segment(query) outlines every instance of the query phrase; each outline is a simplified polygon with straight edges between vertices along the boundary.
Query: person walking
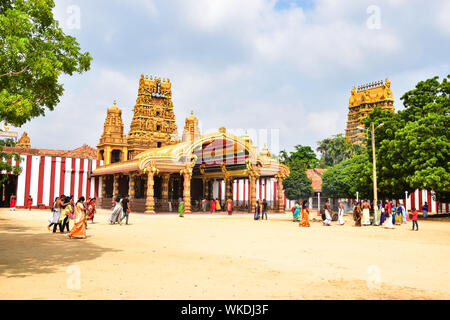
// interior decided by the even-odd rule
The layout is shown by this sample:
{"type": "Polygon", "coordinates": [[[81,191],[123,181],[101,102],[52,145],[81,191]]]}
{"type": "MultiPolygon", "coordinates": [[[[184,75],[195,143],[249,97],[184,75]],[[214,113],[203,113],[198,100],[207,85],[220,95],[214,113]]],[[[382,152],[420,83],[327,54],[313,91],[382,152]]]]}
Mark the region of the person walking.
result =
{"type": "Polygon", "coordinates": [[[66,228],[68,233],[69,232],[70,232],[69,226],[70,218],[71,214],[72,216],[73,208],[68,200],[68,202],[64,204],[63,203],[63,208],[61,216],[63,217],[62,224],[62,228],[60,228],[60,232],[63,233],[66,228]]]}
{"type": "Polygon", "coordinates": [[[215,209],[218,213],[219,212],[222,210],[221,204],[219,199],[216,199],[215,209]]]}
{"type": "Polygon", "coordinates": [[[27,210],[28,208],[30,212],[32,207],[33,201],[33,199],[31,195],[29,195],[27,202],[27,210]]]}
{"type": "Polygon", "coordinates": [[[331,224],[331,219],[332,221],[331,214],[331,210],[329,201],[328,199],[325,203],[324,207],[325,217],[325,221],[324,219],[323,223],[325,226],[330,226],[331,224]]]}
{"type": "Polygon", "coordinates": [[[228,214],[228,215],[232,215],[233,209],[233,201],[230,197],[227,201],[226,206],[228,214]]]}
{"type": "Polygon", "coordinates": [[[309,212],[308,201],[306,200],[304,200],[301,207],[301,216],[302,216],[299,226],[304,227],[310,227],[309,218],[309,212]]]}
{"type": "Polygon", "coordinates": [[[361,207],[360,202],[359,202],[355,204],[353,211],[354,218],[355,224],[355,226],[360,227],[361,227],[361,207]]]}
{"type": "Polygon", "coordinates": [[[338,215],[338,223],[339,225],[343,225],[345,224],[344,215],[344,205],[341,200],[340,202],[339,200],[338,204],[339,208],[338,215]]]}
{"type": "MultiPolygon", "coordinates": [[[[52,215],[49,219],[49,222],[48,229],[50,232],[50,229],[53,225],[53,233],[57,233],[56,232],[57,225],[61,214],[61,204],[60,197],[56,197],[52,207],[52,215]]],[[[61,227],[60,225],[60,229],[61,231],[61,227]]]]}
{"type": "Polygon", "coordinates": [[[214,198],[211,200],[211,213],[214,213],[216,209],[216,202],[214,198]]]}
{"type": "Polygon", "coordinates": [[[13,193],[10,198],[10,211],[15,211],[16,205],[16,197],[13,193]]]}
{"type": "Polygon", "coordinates": [[[75,206],[74,213],[74,225],[72,229],[69,234],[69,238],[71,239],[75,238],[76,239],[86,239],[86,225],[85,221],[86,219],[86,215],[84,203],[85,199],[84,197],[80,197],[78,201],[75,206]]]}
{"type": "Polygon", "coordinates": [[[255,206],[254,219],[255,220],[259,220],[260,218],[260,211],[261,209],[260,204],[258,199],[255,206]]]}
{"type": "Polygon", "coordinates": [[[412,212],[412,231],[414,231],[416,226],[416,231],[418,231],[418,212],[415,207],[414,209],[413,207],[412,212]]]}
{"type": "Polygon", "coordinates": [[[120,221],[122,222],[125,218],[126,220],[126,225],[128,225],[129,213],[130,213],[129,202],[128,195],[122,199],[122,201],[123,215],[120,221]]]}
{"type": "Polygon", "coordinates": [[[208,203],[206,198],[205,197],[202,201],[203,212],[206,213],[207,207],[207,203],[208,203]]]}
{"type": "Polygon", "coordinates": [[[426,218],[428,217],[429,209],[428,204],[426,201],[425,203],[422,207],[423,217],[426,218]]]}
{"type": "Polygon", "coordinates": [[[263,220],[265,215],[267,221],[268,218],[268,214],[267,216],[268,210],[268,204],[265,198],[262,203],[262,220],[263,220]]]}
{"type": "Polygon", "coordinates": [[[184,217],[185,211],[185,205],[184,201],[181,201],[179,204],[178,208],[179,216],[180,217],[184,217]]]}
{"type": "Polygon", "coordinates": [[[301,220],[301,213],[302,209],[298,201],[296,201],[296,202],[293,208],[292,207],[293,218],[293,222],[296,222],[301,220]]]}
{"type": "Polygon", "coordinates": [[[369,202],[368,201],[364,201],[362,205],[362,225],[366,226],[369,225],[370,225],[370,212],[371,206],[369,202]]]}
{"type": "Polygon", "coordinates": [[[120,197],[116,197],[115,202],[115,206],[113,210],[109,219],[110,224],[114,224],[117,222],[120,224],[118,225],[122,225],[119,218],[121,216],[123,209],[123,208],[120,201],[121,201],[120,197]]]}

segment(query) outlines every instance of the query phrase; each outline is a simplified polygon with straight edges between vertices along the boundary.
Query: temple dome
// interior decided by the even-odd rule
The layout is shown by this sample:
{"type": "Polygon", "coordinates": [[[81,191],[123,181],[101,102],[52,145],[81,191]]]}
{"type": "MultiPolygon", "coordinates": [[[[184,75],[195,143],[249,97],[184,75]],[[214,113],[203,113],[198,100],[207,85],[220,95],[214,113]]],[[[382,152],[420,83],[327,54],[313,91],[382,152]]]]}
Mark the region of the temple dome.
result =
{"type": "Polygon", "coordinates": [[[112,107],[108,108],[107,112],[110,113],[114,113],[121,114],[121,109],[118,108],[116,104],[116,101],[114,101],[114,103],[112,107]]]}

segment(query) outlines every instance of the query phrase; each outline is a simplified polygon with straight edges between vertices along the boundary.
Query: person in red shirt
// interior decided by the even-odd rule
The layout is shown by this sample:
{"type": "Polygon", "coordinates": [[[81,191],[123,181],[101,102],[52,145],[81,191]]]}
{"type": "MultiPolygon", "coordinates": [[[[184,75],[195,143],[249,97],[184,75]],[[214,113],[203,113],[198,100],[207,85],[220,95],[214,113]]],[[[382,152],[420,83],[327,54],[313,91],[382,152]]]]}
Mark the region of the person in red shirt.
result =
{"type": "Polygon", "coordinates": [[[413,207],[412,212],[412,230],[413,232],[415,225],[416,227],[416,231],[418,231],[418,222],[417,224],[418,217],[418,213],[415,207],[414,209],[413,207]]]}

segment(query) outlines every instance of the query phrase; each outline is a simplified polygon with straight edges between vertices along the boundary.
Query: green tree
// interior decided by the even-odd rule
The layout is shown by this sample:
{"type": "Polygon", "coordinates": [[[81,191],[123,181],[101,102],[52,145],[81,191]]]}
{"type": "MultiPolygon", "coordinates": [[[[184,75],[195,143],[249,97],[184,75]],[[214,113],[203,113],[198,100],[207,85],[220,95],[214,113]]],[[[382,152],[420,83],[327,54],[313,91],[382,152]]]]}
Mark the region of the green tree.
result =
{"type": "Polygon", "coordinates": [[[343,161],[340,163],[326,170],[322,177],[322,191],[325,196],[333,198],[356,198],[356,192],[359,192],[359,197],[368,199],[371,198],[373,185],[371,176],[372,172],[372,168],[367,155],[364,153],[343,161]]]}
{"type": "Polygon", "coordinates": [[[321,155],[320,163],[322,167],[328,167],[333,166],[345,160],[350,158],[363,152],[363,147],[358,144],[353,144],[341,134],[336,135],[318,142],[319,146],[317,150],[321,155]]]}
{"type": "Polygon", "coordinates": [[[44,115],[46,108],[52,111],[59,102],[64,90],[63,84],[58,81],[62,74],[72,75],[76,72],[80,73],[90,69],[91,56],[87,53],[81,53],[80,47],[75,38],[64,34],[58,23],[54,18],[52,10],[55,6],[53,0],[1,0],[0,5],[0,121],[4,121],[15,126],[20,126],[35,117],[44,115]]]}
{"type": "Polygon", "coordinates": [[[21,159],[17,153],[7,153],[3,151],[4,147],[14,147],[15,143],[13,139],[8,139],[4,140],[0,140],[0,183],[1,184],[8,180],[8,174],[5,172],[10,172],[14,175],[20,175],[22,170],[19,164],[21,159]],[[14,159],[16,163],[15,167],[8,161],[14,159]],[[2,174],[3,171],[6,174],[2,174]]]}
{"type": "MultiPolygon", "coordinates": [[[[52,10],[55,5],[53,0],[0,0],[0,120],[18,127],[35,117],[45,115],[46,108],[53,111],[59,102],[64,90],[63,84],[58,81],[62,74],[72,75],[76,72],[81,73],[90,69],[91,57],[88,52],[82,53],[80,47],[75,38],[64,34],[58,23],[54,18],[52,10]]],[[[7,160],[13,157],[20,161],[19,155],[3,153],[2,144],[12,146],[13,142],[8,141],[0,143],[0,169],[13,172],[13,174],[20,174],[20,168],[11,168],[7,160]]],[[[7,176],[3,175],[0,179],[5,182],[7,176]]]]}
{"type": "Polygon", "coordinates": [[[307,146],[297,145],[294,152],[290,152],[289,156],[285,150],[280,151],[280,159],[281,163],[288,165],[288,167],[291,162],[295,162],[299,161],[305,164],[307,169],[317,168],[319,164],[319,160],[318,160],[316,155],[311,147],[307,146]]]}
{"type": "Polygon", "coordinates": [[[283,185],[285,192],[286,198],[293,200],[298,200],[307,198],[311,197],[314,193],[312,186],[312,181],[307,176],[306,172],[307,168],[305,163],[297,159],[289,162],[290,173],[289,177],[284,180],[283,185]]]}
{"type": "MultiPolygon", "coordinates": [[[[417,189],[431,190],[435,192],[437,202],[450,202],[450,133],[448,129],[450,125],[450,75],[439,82],[437,77],[419,82],[414,89],[405,93],[402,97],[405,109],[395,114],[382,112],[376,109],[365,122],[367,128],[373,122],[376,126],[381,122],[384,126],[376,130],[377,171],[379,192],[387,198],[403,197],[405,191],[412,192],[417,189]]],[[[367,145],[367,153],[371,162],[372,149],[370,144],[367,145]]]]}

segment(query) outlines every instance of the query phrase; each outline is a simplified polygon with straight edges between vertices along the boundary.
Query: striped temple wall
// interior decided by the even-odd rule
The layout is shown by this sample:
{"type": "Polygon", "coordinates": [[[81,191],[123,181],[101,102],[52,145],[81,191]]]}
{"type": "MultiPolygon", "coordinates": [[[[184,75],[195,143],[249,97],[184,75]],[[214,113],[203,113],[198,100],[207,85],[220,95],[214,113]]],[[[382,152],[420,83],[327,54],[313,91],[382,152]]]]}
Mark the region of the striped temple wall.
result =
{"type": "MultiPolygon", "coordinates": [[[[99,197],[101,194],[101,178],[97,177],[90,177],[90,173],[98,166],[102,165],[104,161],[89,159],[47,156],[19,155],[23,159],[20,163],[22,171],[18,178],[16,194],[17,198],[16,202],[16,206],[20,208],[25,206],[29,195],[33,198],[32,208],[45,207],[50,207],[56,197],[62,194],[67,195],[73,195],[76,200],[81,196],[88,197],[99,197]]],[[[12,166],[16,164],[14,159],[11,159],[12,166]]],[[[2,172],[2,174],[9,174],[9,172],[2,172]]]]}

